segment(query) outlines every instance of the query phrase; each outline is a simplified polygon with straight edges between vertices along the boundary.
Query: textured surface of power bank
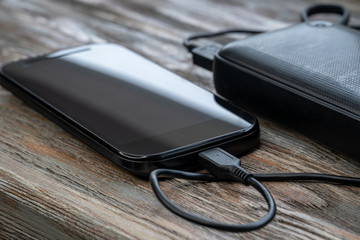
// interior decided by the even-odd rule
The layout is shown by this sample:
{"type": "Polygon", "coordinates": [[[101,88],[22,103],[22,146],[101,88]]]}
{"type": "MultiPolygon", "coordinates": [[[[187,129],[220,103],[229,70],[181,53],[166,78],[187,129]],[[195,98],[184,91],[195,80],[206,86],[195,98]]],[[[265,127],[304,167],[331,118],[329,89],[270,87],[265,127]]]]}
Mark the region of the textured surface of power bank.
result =
{"type": "Polygon", "coordinates": [[[240,106],[259,115],[279,122],[346,154],[357,158],[360,157],[360,150],[358,143],[360,128],[360,33],[347,27],[323,21],[314,21],[296,25],[276,31],[261,34],[230,43],[224,47],[216,54],[213,65],[215,87],[219,94],[240,106]]]}

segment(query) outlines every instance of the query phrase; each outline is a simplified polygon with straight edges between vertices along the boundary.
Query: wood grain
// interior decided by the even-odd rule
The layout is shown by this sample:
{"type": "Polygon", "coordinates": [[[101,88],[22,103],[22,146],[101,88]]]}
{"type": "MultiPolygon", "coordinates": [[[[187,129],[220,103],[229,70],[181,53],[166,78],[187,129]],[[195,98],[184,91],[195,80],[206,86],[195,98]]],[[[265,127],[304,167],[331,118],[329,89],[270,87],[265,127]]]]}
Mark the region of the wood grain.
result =
{"type": "MultiPolygon", "coordinates": [[[[278,212],[273,222],[261,230],[243,234],[223,232],[195,225],[173,215],[158,202],[151,190],[148,182],[131,175],[97,153],[30,108],[6,90],[0,87],[0,239],[256,239],[360,239],[360,190],[354,187],[309,183],[265,183],[266,187],[272,192],[278,206],[278,212]]],[[[214,90],[210,73],[193,65],[190,56],[181,45],[182,39],[190,33],[201,31],[211,31],[233,26],[270,30],[276,29],[298,22],[298,13],[312,1],[260,0],[253,1],[177,0],[62,0],[0,0],[0,64],[11,61],[52,51],[88,43],[111,42],[123,45],[131,49],[209,90],[214,90]]],[[[360,161],[346,157],[301,135],[261,118],[261,147],[241,160],[245,167],[254,172],[313,172],[354,176],[359,177],[360,161]]],[[[189,210],[219,220],[230,222],[244,222],[257,220],[266,213],[266,204],[255,190],[235,183],[209,183],[180,180],[170,180],[162,183],[163,189],[176,203],[189,210]]],[[[360,7],[357,0],[325,1],[343,4],[352,10],[352,23],[360,25],[360,7]]]]}

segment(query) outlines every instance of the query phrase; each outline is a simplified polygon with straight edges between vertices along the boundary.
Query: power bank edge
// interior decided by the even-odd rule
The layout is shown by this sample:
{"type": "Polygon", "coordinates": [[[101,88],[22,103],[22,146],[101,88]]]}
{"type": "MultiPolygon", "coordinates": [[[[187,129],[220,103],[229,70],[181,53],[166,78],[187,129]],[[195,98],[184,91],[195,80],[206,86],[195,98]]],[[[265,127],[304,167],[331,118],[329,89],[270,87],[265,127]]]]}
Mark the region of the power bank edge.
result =
{"type": "Polygon", "coordinates": [[[356,158],[360,158],[360,151],[357,147],[358,132],[360,132],[360,122],[349,114],[344,114],[344,110],[339,110],[336,106],[332,106],[305,93],[290,87],[271,78],[253,70],[232,62],[222,57],[217,53],[215,56],[213,67],[215,88],[217,93],[235,104],[251,112],[278,122],[308,136],[337,150],[348,155],[356,158]]]}

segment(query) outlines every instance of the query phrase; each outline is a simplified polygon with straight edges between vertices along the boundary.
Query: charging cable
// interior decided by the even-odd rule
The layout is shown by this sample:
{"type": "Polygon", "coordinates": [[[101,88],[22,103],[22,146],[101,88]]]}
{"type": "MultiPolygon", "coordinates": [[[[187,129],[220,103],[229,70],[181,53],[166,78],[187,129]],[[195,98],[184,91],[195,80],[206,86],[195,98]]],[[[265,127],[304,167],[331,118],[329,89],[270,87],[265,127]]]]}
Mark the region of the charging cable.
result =
{"type": "Polygon", "coordinates": [[[276,213],[276,205],[271,194],[259,181],[275,181],[279,182],[290,181],[322,181],[330,183],[336,183],[344,185],[351,185],[360,187],[360,178],[355,178],[331,175],[311,173],[284,173],[262,174],[252,174],[242,167],[240,159],[219,148],[215,148],[199,153],[199,165],[210,173],[196,173],[167,169],[158,169],[153,171],[150,175],[150,182],[154,192],[162,204],[175,214],[183,218],[198,224],[213,228],[220,230],[235,232],[245,232],[260,229],[272,221],[276,213]],[[161,189],[159,183],[159,178],[179,178],[193,180],[200,180],[212,182],[225,181],[236,181],[254,187],[264,198],[268,205],[268,213],[261,219],[255,222],[246,224],[230,224],[220,223],[188,212],[176,205],[170,200],[166,196],[161,189]]]}

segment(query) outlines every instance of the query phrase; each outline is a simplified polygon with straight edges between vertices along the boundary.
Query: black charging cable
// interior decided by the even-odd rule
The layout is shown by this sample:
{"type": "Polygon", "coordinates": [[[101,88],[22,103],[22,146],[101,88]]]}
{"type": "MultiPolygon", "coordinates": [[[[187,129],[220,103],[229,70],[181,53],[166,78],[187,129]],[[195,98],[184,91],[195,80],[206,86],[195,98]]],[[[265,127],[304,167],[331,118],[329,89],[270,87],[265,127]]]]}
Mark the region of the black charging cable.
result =
{"type": "Polygon", "coordinates": [[[213,43],[202,46],[196,45],[193,41],[198,39],[209,38],[234,33],[249,34],[253,35],[254,34],[264,33],[260,30],[254,30],[235,28],[226,29],[221,31],[213,32],[208,32],[193,34],[187,37],[183,40],[183,44],[188,51],[193,55],[193,63],[210,71],[212,71],[212,65],[214,58],[215,54],[224,46],[218,43],[213,43]]]}
{"type": "Polygon", "coordinates": [[[200,166],[209,171],[209,174],[205,173],[197,173],[166,169],[158,169],[153,171],[150,175],[150,182],[153,190],[161,203],[171,211],[179,216],[195,223],[220,230],[235,232],[245,232],[260,229],[272,221],[276,213],[276,205],[271,194],[259,181],[322,181],[330,183],[336,183],[344,185],[350,185],[360,187],[360,178],[355,178],[331,175],[311,173],[284,173],[262,174],[252,174],[242,167],[240,159],[219,148],[215,148],[199,153],[199,162],[200,166]],[[199,180],[211,182],[226,181],[236,181],[254,187],[264,198],[268,205],[268,213],[261,219],[255,222],[246,224],[227,224],[214,221],[188,212],[173,203],[162,191],[159,184],[159,178],[177,178],[193,180],[199,180]]]}
{"type": "MultiPolygon", "coordinates": [[[[239,28],[230,28],[219,31],[213,32],[209,32],[195,33],[183,39],[183,44],[188,51],[193,55],[193,60],[194,64],[204,68],[208,70],[212,71],[212,65],[214,58],[215,54],[224,46],[218,43],[213,43],[202,46],[197,45],[193,41],[195,40],[220,36],[233,33],[248,34],[252,35],[262,33],[265,31],[239,28]]],[[[300,18],[302,22],[307,22],[311,21],[310,16],[317,14],[336,14],[340,15],[340,18],[337,24],[341,24],[360,31],[360,26],[348,25],[350,18],[350,13],[348,9],[344,7],[339,5],[323,4],[314,4],[305,8],[300,14],[300,18]]]]}

